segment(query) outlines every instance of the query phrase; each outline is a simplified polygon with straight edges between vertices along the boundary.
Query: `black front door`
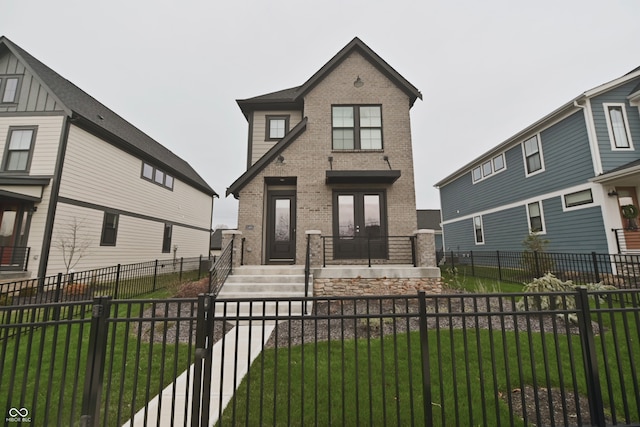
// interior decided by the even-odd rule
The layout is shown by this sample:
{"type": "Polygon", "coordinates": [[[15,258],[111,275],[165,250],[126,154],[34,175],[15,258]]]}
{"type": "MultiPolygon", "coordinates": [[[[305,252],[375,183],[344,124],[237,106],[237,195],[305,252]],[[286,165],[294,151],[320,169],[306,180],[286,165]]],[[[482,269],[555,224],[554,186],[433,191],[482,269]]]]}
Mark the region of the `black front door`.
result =
{"type": "Polygon", "coordinates": [[[386,217],[385,213],[384,192],[374,191],[370,192],[334,192],[334,257],[344,259],[364,259],[371,258],[376,259],[387,258],[386,217]]]}
{"type": "Polygon", "coordinates": [[[295,214],[296,204],[295,191],[268,191],[267,212],[267,261],[270,263],[295,263],[295,227],[296,221],[295,214]]]}

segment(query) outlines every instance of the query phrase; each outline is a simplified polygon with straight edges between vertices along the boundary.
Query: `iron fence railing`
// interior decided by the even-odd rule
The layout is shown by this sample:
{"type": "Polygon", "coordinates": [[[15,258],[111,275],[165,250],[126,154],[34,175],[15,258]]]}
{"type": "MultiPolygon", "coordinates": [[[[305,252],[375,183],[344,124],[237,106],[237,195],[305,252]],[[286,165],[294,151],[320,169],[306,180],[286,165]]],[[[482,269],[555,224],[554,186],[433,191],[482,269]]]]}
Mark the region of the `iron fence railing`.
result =
{"type": "Polygon", "coordinates": [[[575,292],[539,294],[553,301],[551,309],[535,310],[537,298],[526,294],[466,294],[253,300],[243,299],[218,300],[210,294],[194,299],[151,300],[114,300],[106,296],[89,301],[0,307],[0,401],[6,409],[5,417],[38,425],[128,426],[139,425],[438,425],[640,425],[640,290],[591,292],[581,289],[575,292]],[[312,308],[308,315],[302,314],[305,301],[312,308]]]}
{"type": "Polygon", "coordinates": [[[0,270],[19,271],[27,271],[30,251],[30,247],[2,246],[0,246],[0,270]]]}
{"type": "Polygon", "coordinates": [[[455,269],[458,273],[462,273],[477,277],[481,277],[518,283],[527,283],[549,272],[555,275],[562,280],[572,280],[575,284],[602,283],[621,289],[635,289],[640,288],[640,255],[622,254],[572,253],[526,252],[492,251],[474,251],[458,252],[451,251],[447,252],[438,252],[437,257],[439,266],[444,269],[455,269]]]}
{"type": "MultiPolygon", "coordinates": [[[[209,272],[209,293],[217,296],[229,275],[231,274],[233,266],[233,251],[235,239],[234,237],[229,243],[216,260],[209,272]]],[[[242,243],[241,248],[242,249],[244,245],[242,243]]]]}
{"type": "Polygon", "coordinates": [[[323,266],[349,264],[360,265],[365,264],[369,266],[383,264],[403,264],[416,265],[415,244],[415,236],[345,237],[322,236],[323,266]]]}
{"type": "Polygon", "coordinates": [[[53,302],[90,300],[96,295],[109,295],[116,299],[132,298],[148,294],[189,279],[200,279],[209,271],[209,257],[199,257],[159,260],[130,264],[119,264],[115,266],[66,274],[60,273],[55,276],[9,282],[0,284],[0,305],[12,305],[37,304],[53,302]]]}

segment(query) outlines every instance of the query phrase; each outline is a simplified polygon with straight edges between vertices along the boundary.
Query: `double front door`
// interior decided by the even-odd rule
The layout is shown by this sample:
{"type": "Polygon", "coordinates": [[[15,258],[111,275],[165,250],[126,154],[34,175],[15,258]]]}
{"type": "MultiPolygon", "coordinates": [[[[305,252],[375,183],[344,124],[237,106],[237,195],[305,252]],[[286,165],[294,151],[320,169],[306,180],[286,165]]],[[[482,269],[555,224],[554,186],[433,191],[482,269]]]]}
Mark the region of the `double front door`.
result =
{"type": "Polygon", "coordinates": [[[386,212],[384,192],[380,191],[339,191],[334,193],[334,257],[341,259],[374,259],[387,258],[387,249],[386,212]]]}

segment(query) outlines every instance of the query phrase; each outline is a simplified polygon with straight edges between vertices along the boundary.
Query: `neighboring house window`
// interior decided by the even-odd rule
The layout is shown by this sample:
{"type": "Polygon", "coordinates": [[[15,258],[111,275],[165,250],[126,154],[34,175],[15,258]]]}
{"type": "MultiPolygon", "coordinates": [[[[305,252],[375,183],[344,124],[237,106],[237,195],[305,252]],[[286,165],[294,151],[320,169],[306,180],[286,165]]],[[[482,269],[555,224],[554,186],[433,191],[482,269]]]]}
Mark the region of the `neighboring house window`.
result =
{"type": "Polygon", "coordinates": [[[332,126],[333,150],[382,150],[382,129],[381,106],[332,106],[332,126]]]}
{"type": "Polygon", "coordinates": [[[286,134],[288,130],[289,124],[289,116],[266,116],[266,140],[278,140],[283,138],[286,134]]]}
{"type": "Polygon", "coordinates": [[[17,97],[20,84],[20,77],[7,77],[0,80],[0,87],[1,103],[17,103],[17,97]]]}
{"type": "Polygon", "coordinates": [[[604,106],[610,141],[613,149],[633,149],[628,123],[625,106],[624,104],[602,104],[604,106]]]}
{"type": "Polygon", "coordinates": [[[526,173],[528,175],[532,174],[539,171],[543,171],[543,163],[542,152],[538,137],[537,135],[528,139],[523,142],[523,151],[525,159],[526,173]]]}
{"type": "Polygon", "coordinates": [[[117,230],[118,226],[119,214],[106,212],[104,214],[102,232],[101,241],[100,246],[115,246],[116,244],[117,230]]]}
{"type": "Polygon", "coordinates": [[[490,176],[505,169],[504,153],[494,157],[493,159],[485,161],[481,166],[478,166],[472,169],[472,178],[474,183],[490,176]]]}
{"type": "Polygon", "coordinates": [[[3,165],[3,171],[21,171],[25,172],[29,170],[31,161],[36,133],[36,127],[29,128],[10,128],[7,139],[8,143],[6,147],[3,165]]]}
{"type": "Polygon", "coordinates": [[[163,243],[162,250],[163,253],[170,253],[171,249],[172,226],[171,224],[170,224],[165,224],[164,227],[163,243]]]}
{"type": "Polygon", "coordinates": [[[149,163],[143,162],[142,167],[141,177],[144,179],[169,189],[173,191],[174,182],[174,178],[170,175],[161,170],[156,168],[149,163]]]}
{"type": "Polygon", "coordinates": [[[542,214],[542,210],[540,202],[534,202],[527,205],[528,218],[529,222],[529,229],[531,233],[544,233],[544,227],[542,214]]]}
{"type": "Polygon", "coordinates": [[[473,218],[474,228],[475,243],[478,244],[483,244],[484,242],[483,227],[482,218],[481,216],[477,216],[473,218]]]}
{"type": "Polygon", "coordinates": [[[593,197],[591,189],[584,190],[564,195],[565,208],[566,206],[568,208],[583,205],[593,203],[593,197]]]}

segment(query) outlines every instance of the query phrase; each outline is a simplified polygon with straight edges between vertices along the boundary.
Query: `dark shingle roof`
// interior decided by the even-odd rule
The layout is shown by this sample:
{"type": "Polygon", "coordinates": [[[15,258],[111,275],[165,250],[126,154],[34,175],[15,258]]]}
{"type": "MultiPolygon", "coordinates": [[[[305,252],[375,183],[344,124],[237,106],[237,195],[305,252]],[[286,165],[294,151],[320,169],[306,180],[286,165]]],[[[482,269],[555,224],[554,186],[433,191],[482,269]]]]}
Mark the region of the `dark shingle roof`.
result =
{"type": "Polygon", "coordinates": [[[12,51],[58,99],[63,105],[68,113],[81,120],[85,125],[110,136],[109,140],[122,148],[139,156],[153,161],[156,166],[164,168],[189,184],[210,195],[219,196],[188,163],[134,126],[66,79],[61,76],[5,37],[0,36],[0,46],[4,45],[12,51]]]}

